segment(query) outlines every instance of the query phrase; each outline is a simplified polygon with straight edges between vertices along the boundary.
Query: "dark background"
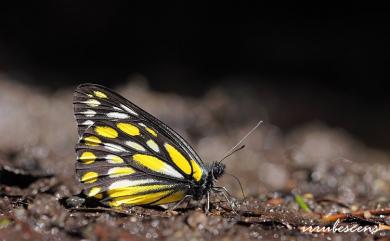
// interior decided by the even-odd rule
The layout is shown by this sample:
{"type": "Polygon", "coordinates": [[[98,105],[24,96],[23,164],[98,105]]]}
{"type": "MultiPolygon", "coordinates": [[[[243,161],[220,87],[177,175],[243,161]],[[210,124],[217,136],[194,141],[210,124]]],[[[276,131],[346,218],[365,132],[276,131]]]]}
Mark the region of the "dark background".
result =
{"type": "Polygon", "coordinates": [[[173,92],[185,95],[200,96],[213,86],[222,84],[230,79],[240,80],[238,84],[260,89],[264,86],[285,95],[293,95],[297,91],[303,106],[312,101],[308,114],[284,121],[276,119],[275,124],[287,129],[304,122],[317,119],[325,121],[331,125],[344,127],[354,135],[361,137],[368,145],[390,148],[390,141],[388,137],[390,120],[388,91],[386,85],[389,75],[386,67],[390,56],[388,10],[383,8],[340,9],[324,8],[272,8],[264,6],[158,6],[151,2],[149,6],[134,6],[126,1],[41,1],[26,3],[6,3],[0,9],[0,71],[27,84],[44,86],[54,90],[84,82],[101,83],[112,87],[126,80],[130,75],[139,73],[147,77],[152,88],[161,91],[173,92]]]}

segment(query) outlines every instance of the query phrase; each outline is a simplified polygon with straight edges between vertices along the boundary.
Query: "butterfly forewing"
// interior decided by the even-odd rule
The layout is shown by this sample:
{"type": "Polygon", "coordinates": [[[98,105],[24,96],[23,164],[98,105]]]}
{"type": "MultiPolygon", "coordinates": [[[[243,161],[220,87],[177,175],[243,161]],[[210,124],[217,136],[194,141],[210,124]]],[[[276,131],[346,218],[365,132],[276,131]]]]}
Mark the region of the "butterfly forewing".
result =
{"type": "Polygon", "coordinates": [[[147,204],[160,204],[178,201],[183,198],[193,182],[203,182],[206,174],[205,168],[200,159],[190,146],[173,130],[151,115],[124,98],[104,87],[92,84],[83,84],[76,89],[74,97],[74,110],[78,125],[80,139],[76,147],[78,159],[76,166],[76,173],[88,196],[93,196],[113,206],[124,204],[136,205],[147,204]]]}

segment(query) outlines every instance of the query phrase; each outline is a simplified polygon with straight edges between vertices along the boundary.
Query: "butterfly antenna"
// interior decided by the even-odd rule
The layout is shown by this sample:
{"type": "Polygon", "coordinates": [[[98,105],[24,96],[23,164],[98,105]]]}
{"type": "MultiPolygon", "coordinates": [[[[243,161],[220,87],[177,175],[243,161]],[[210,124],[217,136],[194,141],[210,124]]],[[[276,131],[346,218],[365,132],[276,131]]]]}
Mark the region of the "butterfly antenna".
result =
{"type": "Polygon", "coordinates": [[[219,162],[220,163],[224,161],[222,160],[224,160],[232,155],[237,152],[243,149],[244,147],[245,149],[245,145],[243,145],[238,148],[232,151],[223,157],[219,162]]]}
{"type": "Polygon", "coordinates": [[[226,152],[224,156],[219,162],[220,163],[228,157],[230,156],[236,152],[243,149],[246,146],[244,145],[240,146],[244,140],[256,130],[263,122],[264,121],[260,120],[243,138],[234,146],[228,151],[226,152]],[[236,147],[241,146],[238,148],[236,147]]]}

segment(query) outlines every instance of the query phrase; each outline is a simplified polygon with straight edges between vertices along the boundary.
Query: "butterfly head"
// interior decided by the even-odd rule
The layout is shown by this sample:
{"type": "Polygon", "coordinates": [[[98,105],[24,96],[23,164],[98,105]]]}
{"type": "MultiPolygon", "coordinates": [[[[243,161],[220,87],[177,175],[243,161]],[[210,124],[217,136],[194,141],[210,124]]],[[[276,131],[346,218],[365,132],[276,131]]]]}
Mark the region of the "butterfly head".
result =
{"type": "Polygon", "coordinates": [[[223,175],[225,171],[225,166],[226,168],[225,164],[224,164],[220,162],[213,162],[210,169],[210,174],[211,174],[210,176],[215,180],[222,176],[223,175]]]}

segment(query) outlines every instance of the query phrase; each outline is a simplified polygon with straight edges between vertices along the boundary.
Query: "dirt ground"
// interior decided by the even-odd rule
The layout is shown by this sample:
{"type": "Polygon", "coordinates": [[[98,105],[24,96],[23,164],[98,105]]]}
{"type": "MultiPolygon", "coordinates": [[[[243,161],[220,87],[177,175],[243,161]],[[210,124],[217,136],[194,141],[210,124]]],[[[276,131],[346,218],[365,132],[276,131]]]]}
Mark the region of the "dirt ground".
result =
{"type": "Polygon", "coordinates": [[[73,116],[72,102],[73,88],[65,89],[55,92],[14,83],[5,77],[0,77],[0,197],[0,240],[223,240],[388,240],[390,231],[382,230],[373,234],[366,232],[325,232],[313,233],[303,232],[303,227],[311,225],[331,227],[338,218],[345,225],[373,226],[388,229],[390,225],[390,152],[370,148],[341,128],[331,127],[320,121],[305,123],[285,132],[271,123],[274,116],[284,116],[288,122],[288,112],[296,110],[287,106],[280,108],[278,99],[275,95],[262,93],[237,85],[216,86],[201,97],[188,97],[151,91],[141,77],[123,84],[116,90],[181,133],[192,145],[205,162],[217,161],[261,119],[265,122],[245,142],[246,148],[226,160],[227,171],[240,179],[246,196],[245,200],[238,184],[230,175],[223,176],[218,185],[225,186],[234,197],[238,205],[233,211],[222,196],[213,196],[210,213],[204,213],[205,201],[191,203],[171,212],[161,207],[127,207],[115,210],[111,210],[76,196],[81,191],[74,177],[76,123],[73,116]]]}

